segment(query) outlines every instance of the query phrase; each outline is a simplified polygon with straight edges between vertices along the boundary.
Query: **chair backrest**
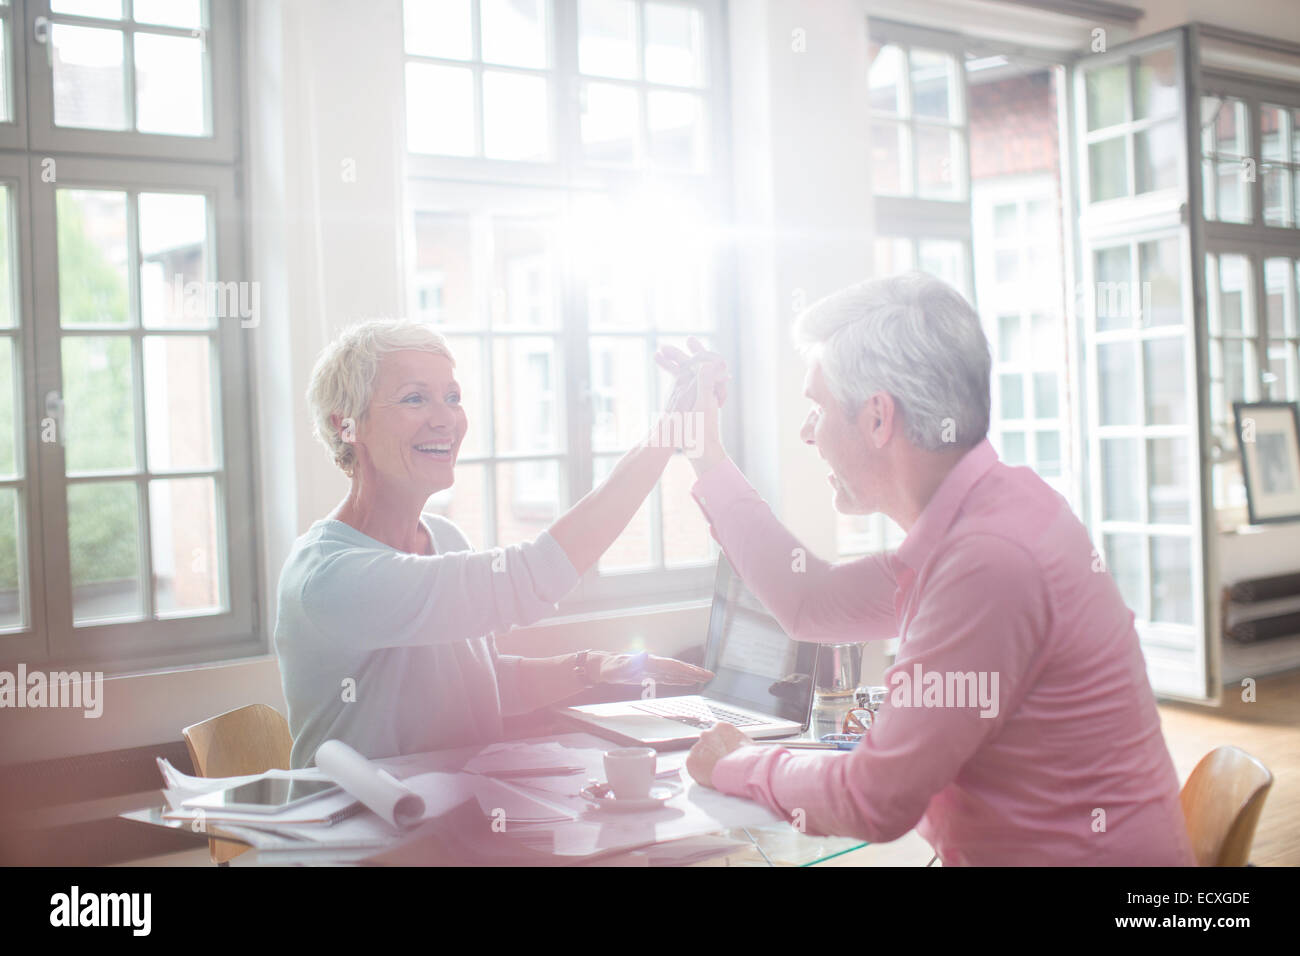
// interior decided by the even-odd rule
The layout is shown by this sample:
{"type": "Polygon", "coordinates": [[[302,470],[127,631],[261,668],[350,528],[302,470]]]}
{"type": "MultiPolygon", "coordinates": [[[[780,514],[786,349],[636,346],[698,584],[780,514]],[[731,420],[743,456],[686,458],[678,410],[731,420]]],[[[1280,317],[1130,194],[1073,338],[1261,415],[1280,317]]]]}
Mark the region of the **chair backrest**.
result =
{"type": "Polygon", "coordinates": [[[1244,866],[1248,861],[1258,820],[1273,778],[1267,767],[1255,757],[1234,746],[1221,746],[1205,755],[1194,769],[1181,790],[1180,798],[1193,850],[1200,866],[1244,866]]]}
{"type": "MultiPolygon", "coordinates": [[[[286,719],[275,709],[264,704],[253,704],[230,711],[184,728],[182,732],[197,775],[205,777],[222,777],[261,773],[270,769],[290,769],[292,738],[286,719]]],[[[210,838],[210,853],[214,863],[223,863],[245,851],[247,847],[242,844],[210,838]]]]}

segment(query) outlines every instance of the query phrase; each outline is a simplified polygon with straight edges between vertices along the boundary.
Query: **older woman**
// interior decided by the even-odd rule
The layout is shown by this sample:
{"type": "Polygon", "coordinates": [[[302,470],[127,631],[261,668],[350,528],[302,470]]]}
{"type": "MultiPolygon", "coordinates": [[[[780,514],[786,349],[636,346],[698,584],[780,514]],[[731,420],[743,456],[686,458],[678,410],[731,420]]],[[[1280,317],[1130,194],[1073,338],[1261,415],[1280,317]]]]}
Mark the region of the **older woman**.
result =
{"type": "MultiPolygon", "coordinates": [[[[281,574],[275,641],[293,737],[292,767],[310,766],[320,743],[338,738],[371,757],[426,751],[499,739],[503,714],[526,713],[602,682],[697,683],[712,674],[676,660],[588,651],[548,659],[498,655],[493,635],[547,615],[624,529],[663,471],[674,448],[648,439],[623,456],[606,480],[532,541],[477,553],[454,523],[422,511],[430,495],[452,486],[457,456],[468,426],[451,353],[443,337],[424,325],[401,321],[370,321],[345,330],[319,357],[307,392],[316,434],[352,483],[345,499],[297,540],[281,574]]],[[[680,375],[667,410],[680,413],[695,403],[693,374],[680,375]]]]}

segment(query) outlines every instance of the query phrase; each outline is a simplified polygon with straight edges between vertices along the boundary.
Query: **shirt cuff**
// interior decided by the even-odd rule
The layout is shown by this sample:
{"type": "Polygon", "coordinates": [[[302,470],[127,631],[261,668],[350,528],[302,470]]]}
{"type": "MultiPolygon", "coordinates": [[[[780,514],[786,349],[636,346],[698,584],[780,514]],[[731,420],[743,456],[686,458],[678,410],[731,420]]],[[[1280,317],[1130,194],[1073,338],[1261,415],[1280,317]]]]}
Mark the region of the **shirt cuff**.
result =
{"type": "Polygon", "coordinates": [[[706,513],[712,516],[723,503],[733,500],[741,493],[749,489],[750,485],[734,462],[729,457],[703,474],[691,488],[692,495],[706,513]]]}
{"type": "Polygon", "coordinates": [[[763,757],[774,748],[769,745],[747,745],[738,748],[719,760],[714,767],[712,775],[712,784],[714,789],[722,793],[734,795],[744,795],[744,789],[752,771],[763,757]]]}

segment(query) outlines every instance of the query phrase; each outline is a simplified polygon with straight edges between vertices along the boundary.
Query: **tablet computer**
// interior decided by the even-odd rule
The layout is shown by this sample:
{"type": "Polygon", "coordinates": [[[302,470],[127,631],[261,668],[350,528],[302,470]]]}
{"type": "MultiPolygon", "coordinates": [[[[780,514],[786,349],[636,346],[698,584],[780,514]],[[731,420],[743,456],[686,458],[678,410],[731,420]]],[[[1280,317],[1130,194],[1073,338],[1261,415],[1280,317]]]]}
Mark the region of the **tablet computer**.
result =
{"type": "Polygon", "coordinates": [[[339,791],[341,787],[330,781],[308,780],[293,780],[281,778],[264,778],[234,787],[202,794],[182,801],[182,806],[201,808],[207,810],[224,810],[259,813],[276,813],[299,805],[321,796],[339,791]]]}

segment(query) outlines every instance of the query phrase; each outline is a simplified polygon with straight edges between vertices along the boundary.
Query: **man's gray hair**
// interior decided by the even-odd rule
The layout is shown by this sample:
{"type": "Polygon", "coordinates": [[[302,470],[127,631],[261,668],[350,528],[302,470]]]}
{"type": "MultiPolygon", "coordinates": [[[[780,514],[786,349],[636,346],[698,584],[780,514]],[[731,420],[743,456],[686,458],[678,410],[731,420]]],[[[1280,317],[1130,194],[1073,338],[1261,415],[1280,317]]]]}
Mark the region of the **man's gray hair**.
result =
{"type": "Polygon", "coordinates": [[[853,419],[869,397],[883,390],[891,395],[901,412],[905,436],[913,445],[926,450],[974,446],[987,435],[990,417],[990,348],[979,318],[969,303],[951,286],[928,274],[913,272],[864,281],[827,296],[808,307],[796,320],[795,339],[805,358],[819,360],[828,389],[853,419]]]}

